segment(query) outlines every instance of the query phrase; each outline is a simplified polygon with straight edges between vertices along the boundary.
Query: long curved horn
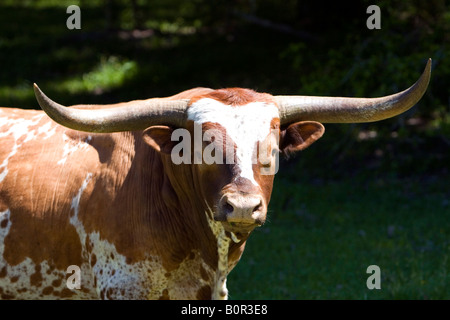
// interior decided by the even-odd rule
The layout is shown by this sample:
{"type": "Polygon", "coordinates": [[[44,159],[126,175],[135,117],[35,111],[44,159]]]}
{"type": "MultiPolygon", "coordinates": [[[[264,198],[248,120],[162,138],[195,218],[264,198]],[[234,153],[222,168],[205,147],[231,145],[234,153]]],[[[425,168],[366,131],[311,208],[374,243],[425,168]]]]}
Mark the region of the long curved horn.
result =
{"type": "Polygon", "coordinates": [[[34,88],[36,98],[40,106],[48,115],[51,118],[58,123],[69,128],[81,131],[104,133],[126,131],[139,131],[153,125],[169,125],[177,127],[184,127],[186,119],[186,111],[189,100],[168,100],[163,98],[159,99],[138,100],[114,105],[82,105],[68,108],[53,101],[44,94],[35,83],[34,88]]]}
{"type": "Polygon", "coordinates": [[[388,96],[376,98],[355,98],[333,97],[299,96],[274,96],[280,110],[280,118],[281,124],[287,124],[303,120],[307,120],[316,121],[324,123],[356,123],[377,121],[393,117],[406,111],[416,104],[421,98],[425,92],[429,83],[431,71],[431,59],[429,59],[423,73],[417,82],[409,88],[401,92],[388,96]]]}

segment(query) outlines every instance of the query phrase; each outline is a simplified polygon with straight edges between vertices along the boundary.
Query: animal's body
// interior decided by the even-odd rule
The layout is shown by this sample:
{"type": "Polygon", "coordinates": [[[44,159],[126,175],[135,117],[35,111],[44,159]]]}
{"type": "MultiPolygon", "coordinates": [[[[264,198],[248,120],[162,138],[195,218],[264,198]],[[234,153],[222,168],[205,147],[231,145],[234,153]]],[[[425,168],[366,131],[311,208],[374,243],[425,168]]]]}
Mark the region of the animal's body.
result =
{"type": "MultiPolygon", "coordinates": [[[[416,86],[394,96],[366,101],[349,98],[334,98],[335,104],[352,110],[340,115],[334,104],[324,113],[317,112],[313,105],[329,105],[332,101],[315,97],[278,97],[238,88],[217,90],[197,88],[166,98],[132,102],[109,106],[75,106],[67,109],[51,101],[36,87],[37,100],[50,116],[41,111],[0,108],[0,298],[151,299],[223,299],[227,297],[226,277],[239,260],[251,231],[264,223],[272,189],[276,156],[273,150],[289,153],[305,148],[322,136],[325,128],[318,122],[355,122],[380,120],[402,112],[415,104],[425,91],[429,78],[430,64],[416,86]],[[174,163],[173,153],[179,141],[172,138],[176,128],[182,128],[194,138],[199,127],[202,151],[209,151],[215,162],[207,161],[174,163]],[[73,271],[70,265],[80,269],[80,289],[71,289],[67,282],[73,271]],[[268,145],[267,163],[254,156],[262,151],[268,145]],[[142,117],[136,114],[155,103],[158,107],[142,117]],[[355,115],[353,102],[366,108],[355,115]],[[215,133],[213,139],[207,132],[215,133]]],[[[191,154],[184,160],[196,158],[195,144],[188,144],[191,154]]]]}

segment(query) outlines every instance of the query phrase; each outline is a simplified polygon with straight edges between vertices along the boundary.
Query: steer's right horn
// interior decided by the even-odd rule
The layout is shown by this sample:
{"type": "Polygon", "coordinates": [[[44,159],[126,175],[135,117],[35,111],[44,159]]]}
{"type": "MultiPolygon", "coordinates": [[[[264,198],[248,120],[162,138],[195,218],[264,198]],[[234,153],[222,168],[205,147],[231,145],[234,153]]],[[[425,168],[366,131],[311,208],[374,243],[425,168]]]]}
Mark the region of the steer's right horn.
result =
{"type": "Polygon", "coordinates": [[[429,59],[424,71],[418,81],[411,87],[401,92],[384,97],[374,98],[331,97],[301,96],[276,96],[275,99],[280,110],[280,122],[284,125],[299,121],[310,120],[326,123],[357,123],[377,121],[393,117],[404,112],[412,107],[418,102],[425,92],[430,81],[431,67],[431,59],[429,59]]]}
{"type": "Polygon", "coordinates": [[[186,111],[189,100],[170,100],[162,98],[157,98],[145,100],[138,100],[111,105],[78,105],[75,107],[66,107],[53,101],[44,94],[36,84],[34,84],[34,89],[37,100],[42,109],[47,113],[50,118],[62,125],[76,130],[89,132],[104,133],[126,131],[136,131],[143,130],[153,125],[168,125],[176,127],[184,127],[186,119],[186,111]]]}

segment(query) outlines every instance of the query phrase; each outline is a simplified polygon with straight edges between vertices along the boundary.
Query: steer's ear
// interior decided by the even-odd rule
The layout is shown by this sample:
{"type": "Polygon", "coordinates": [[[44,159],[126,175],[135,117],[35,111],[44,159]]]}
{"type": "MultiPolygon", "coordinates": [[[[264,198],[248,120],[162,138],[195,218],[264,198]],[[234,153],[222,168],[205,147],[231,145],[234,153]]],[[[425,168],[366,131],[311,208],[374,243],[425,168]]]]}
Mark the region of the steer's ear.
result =
{"type": "Polygon", "coordinates": [[[287,129],[281,131],[280,142],[280,150],[286,155],[305,149],[318,139],[323,135],[325,130],[324,126],[320,123],[313,121],[303,121],[291,124],[287,129]]]}
{"type": "Polygon", "coordinates": [[[143,131],[143,138],[146,143],[157,151],[163,153],[170,154],[173,147],[179,142],[175,141],[171,141],[171,137],[172,135],[173,129],[167,126],[152,126],[143,131]]]}

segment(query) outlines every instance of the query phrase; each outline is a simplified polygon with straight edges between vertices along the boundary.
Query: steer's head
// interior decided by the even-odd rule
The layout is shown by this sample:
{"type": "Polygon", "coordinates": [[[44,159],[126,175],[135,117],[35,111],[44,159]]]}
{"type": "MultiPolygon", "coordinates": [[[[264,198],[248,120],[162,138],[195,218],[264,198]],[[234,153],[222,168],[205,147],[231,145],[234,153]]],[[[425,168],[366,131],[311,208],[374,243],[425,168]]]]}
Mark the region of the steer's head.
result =
{"type": "Polygon", "coordinates": [[[172,162],[180,165],[189,164],[195,180],[195,188],[210,210],[215,220],[223,222],[225,230],[235,233],[247,233],[255,227],[264,224],[273,184],[273,178],[278,168],[278,151],[288,152],[303,149],[322,136],[324,129],[321,123],[310,121],[301,121],[290,124],[280,131],[280,114],[277,102],[273,96],[239,88],[211,90],[206,94],[199,94],[189,100],[184,128],[175,128],[171,126],[152,126],[144,131],[144,137],[147,143],[159,151],[170,155],[172,162]]]}
{"type": "Polygon", "coordinates": [[[321,137],[324,132],[323,123],[353,123],[377,121],[392,117],[409,109],[422,97],[429,83],[431,64],[430,60],[419,80],[407,90],[389,96],[377,98],[353,98],[297,96],[275,96],[238,88],[204,91],[196,95],[191,93],[187,99],[169,98],[134,101],[112,106],[92,106],[88,109],[82,108],[67,108],[54,102],[44,95],[35,84],[35,90],[38,102],[51,118],[63,125],[77,130],[93,132],[143,131],[144,141],[156,150],[170,157],[174,164],[182,166],[189,165],[192,169],[193,184],[201,195],[215,220],[223,222],[225,230],[235,233],[247,233],[255,227],[264,223],[272,189],[274,175],[278,168],[278,152],[289,153],[304,149],[321,137]]]}

